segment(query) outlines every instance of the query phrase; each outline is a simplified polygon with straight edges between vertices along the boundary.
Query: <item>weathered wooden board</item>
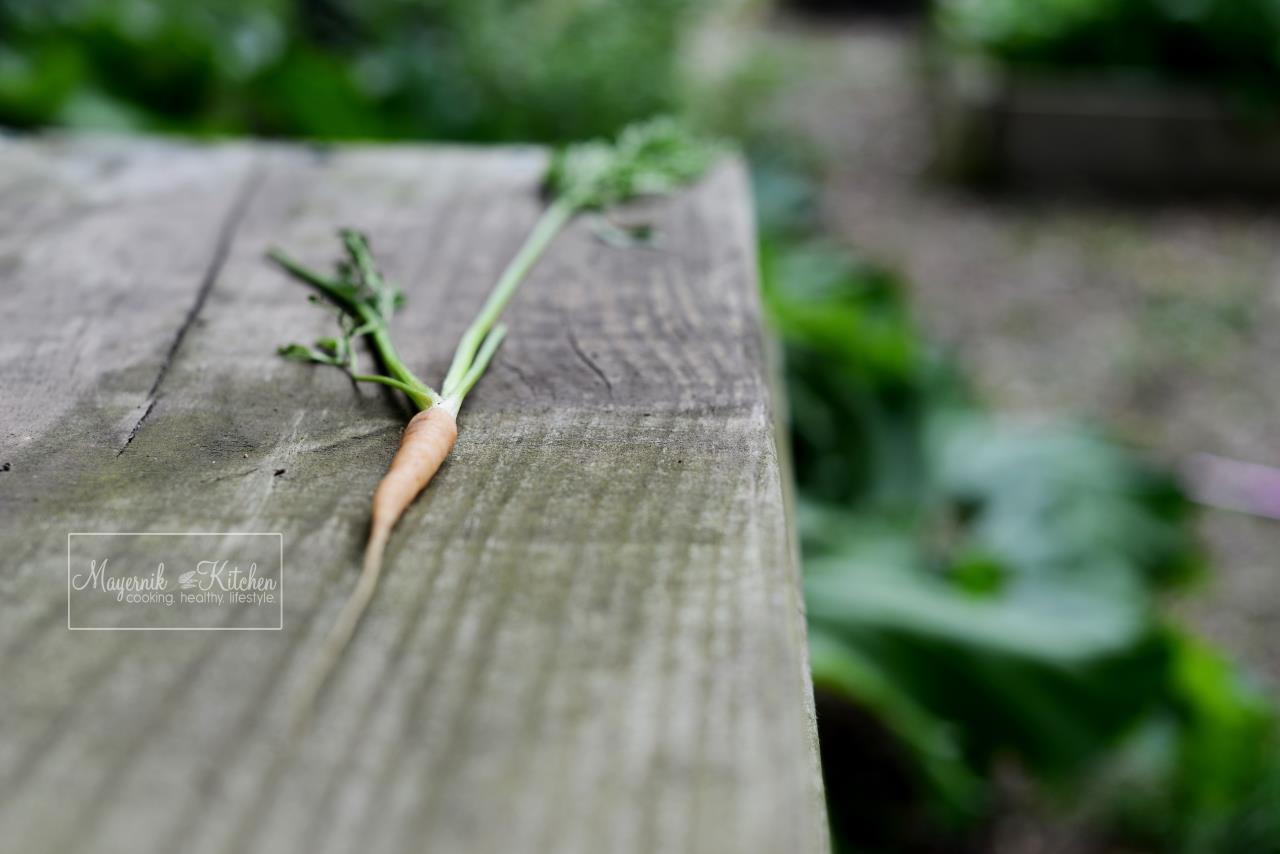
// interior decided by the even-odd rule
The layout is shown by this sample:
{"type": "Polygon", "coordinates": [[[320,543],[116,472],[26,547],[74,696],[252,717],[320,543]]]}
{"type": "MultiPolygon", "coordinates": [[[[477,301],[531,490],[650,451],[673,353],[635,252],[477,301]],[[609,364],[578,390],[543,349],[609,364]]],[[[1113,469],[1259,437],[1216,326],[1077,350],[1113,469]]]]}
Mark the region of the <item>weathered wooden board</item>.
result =
{"type": "Polygon", "coordinates": [[[537,215],[540,150],[401,147],[309,148],[97,140],[0,141],[0,468],[0,626],[0,850],[18,852],[606,851],[795,852],[827,849],[802,622],[759,320],[749,202],[741,168],[730,163],[680,197],[635,206],[662,233],[659,247],[611,248],[579,221],[558,241],[509,310],[510,338],[464,410],[456,453],[398,529],[383,586],[299,745],[282,740],[288,704],[353,581],[371,493],[407,415],[391,394],[353,386],[338,372],[277,359],[275,345],[327,333],[330,320],[261,257],[270,244],[322,266],[334,256],[338,226],[367,229],[386,269],[410,297],[395,333],[407,360],[438,381],[456,337],[537,215]],[[282,531],[286,548],[283,632],[73,632],[66,629],[68,531],[184,531],[282,531]]]}

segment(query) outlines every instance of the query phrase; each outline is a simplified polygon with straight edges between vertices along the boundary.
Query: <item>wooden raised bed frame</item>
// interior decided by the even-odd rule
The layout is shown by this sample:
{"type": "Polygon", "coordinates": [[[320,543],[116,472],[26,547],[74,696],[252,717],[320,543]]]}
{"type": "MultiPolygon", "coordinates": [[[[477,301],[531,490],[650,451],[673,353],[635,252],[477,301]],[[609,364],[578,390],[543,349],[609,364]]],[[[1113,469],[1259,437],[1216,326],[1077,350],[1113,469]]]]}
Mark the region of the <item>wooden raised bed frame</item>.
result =
{"type": "Polygon", "coordinates": [[[1280,192],[1280,120],[1251,119],[1224,95],[1214,91],[1101,74],[1051,76],[1007,69],[989,60],[940,52],[933,57],[930,77],[940,140],[940,169],[945,175],[978,184],[1055,189],[1115,190],[1146,194],[1272,194],[1280,192]]]}

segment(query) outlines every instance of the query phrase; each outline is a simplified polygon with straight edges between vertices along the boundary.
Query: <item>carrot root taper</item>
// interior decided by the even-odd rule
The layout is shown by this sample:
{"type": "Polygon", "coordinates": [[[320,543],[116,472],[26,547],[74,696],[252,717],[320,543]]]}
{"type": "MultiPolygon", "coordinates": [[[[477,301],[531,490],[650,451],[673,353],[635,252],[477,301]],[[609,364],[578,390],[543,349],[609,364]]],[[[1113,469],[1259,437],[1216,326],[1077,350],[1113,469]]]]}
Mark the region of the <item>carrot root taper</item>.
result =
{"type": "Polygon", "coordinates": [[[302,730],[316,698],[353,635],[376,590],[383,566],[385,549],[393,528],[410,504],[436,474],[456,443],[457,430],[455,417],[446,407],[437,405],[418,413],[406,427],[396,454],[374,492],[369,532],[360,575],[353,590],[324,640],[318,657],[295,704],[290,729],[296,734],[302,730]]]}

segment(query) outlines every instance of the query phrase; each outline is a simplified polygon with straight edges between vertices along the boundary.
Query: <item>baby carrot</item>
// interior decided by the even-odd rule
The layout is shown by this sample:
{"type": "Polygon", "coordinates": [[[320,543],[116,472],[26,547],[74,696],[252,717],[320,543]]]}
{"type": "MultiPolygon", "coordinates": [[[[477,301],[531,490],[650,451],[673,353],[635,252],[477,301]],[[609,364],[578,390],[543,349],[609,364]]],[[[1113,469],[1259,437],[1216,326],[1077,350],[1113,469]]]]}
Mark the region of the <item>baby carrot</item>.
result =
{"type": "Polygon", "coordinates": [[[403,301],[401,294],[385,282],[375,264],[366,237],[350,229],[340,232],[348,257],[338,264],[336,279],[321,276],[274,250],[269,256],[287,272],[319,291],[315,299],[336,308],[341,337],[319,340],[313,348],[291,343],[279,350],[286,357],[336,366],[347,371],[355,381],[379,383],[400,390],[421,410],[408,424],[390,467],[374,491],[369,531],[360,576],[323,645],[296,703],[292,722],[295,733],[300,731],[314,701],[353,635],[375,591],[381,574],[385,549],[395,524],[440,468],[458,439],[457,416],[463,400],[486,370],[507,330],[496,321],[519,286],[559,232],[579,211],[606,207],[634,197],[668,192],[702,174],[720,151],[718,145],[691,135],[670,119],[659,119],[625,129],[615,144],[595,142],[572,146],[554,155],[545,181],[552,200],[502,275],[469,328],[462,335],[439,394],[416,377],[398,357],[388,332],[391,316],[403,301]],[[358,369],[354,340],[366,338],[385,373],[365,374],[358,369]]]}

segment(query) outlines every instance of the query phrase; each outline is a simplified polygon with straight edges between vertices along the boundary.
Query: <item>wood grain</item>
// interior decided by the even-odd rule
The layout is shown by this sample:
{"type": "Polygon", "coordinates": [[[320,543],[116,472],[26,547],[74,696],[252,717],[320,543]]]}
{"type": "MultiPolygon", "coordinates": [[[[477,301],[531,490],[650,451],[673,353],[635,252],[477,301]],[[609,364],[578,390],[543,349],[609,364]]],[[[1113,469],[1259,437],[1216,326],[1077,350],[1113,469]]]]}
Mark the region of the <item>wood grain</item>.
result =
{"type": "Polygon", "coordinates": [[[317,266],[332,260],[340,225],[367,230],[388,275],[406,289],[410,305],[394,327],[405,360],[438,381],[458,335],[539,213],[540,150],[401,147],[308,148],[77,140],[0,142],[0,465],[0,692],[0,851],[29,852],[602,852],[794,852],[827,850],[801,609],[757,300],[750,202],[741,166],[729,162],[679,197],[635,205],[618,215],[653,222],[662,238],[656,247],[613,248],[577,220],[538,266],[508,311],[509,339],[462,412],[456,452],[392,537],[384,585],[321,701],[306,740],[292,747],[281,740],[290,698],[354,580],[371,492],[393,450],[407,411],[389,392],[352,386],[339,372],[277,359],[275,345],[328,333],[329,319],[262,257],[274,244],[317,266]],[[66,537],[68,531],[283,531],[285,543],[284,631],[267,633],[67,632],[66,537]]]}

